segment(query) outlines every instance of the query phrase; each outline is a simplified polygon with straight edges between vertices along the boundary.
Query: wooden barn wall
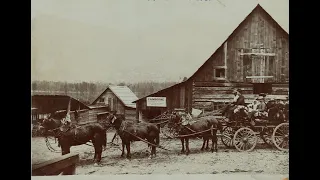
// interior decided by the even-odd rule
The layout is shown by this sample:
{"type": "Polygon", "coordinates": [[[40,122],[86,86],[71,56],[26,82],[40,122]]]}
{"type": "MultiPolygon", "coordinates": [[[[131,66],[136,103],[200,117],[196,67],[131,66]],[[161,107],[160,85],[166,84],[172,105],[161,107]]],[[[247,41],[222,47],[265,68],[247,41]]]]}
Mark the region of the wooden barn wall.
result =
{"type": "Polygon", "coordinates": [[[258,8],[251,14],[229,38],[209,59],[194,76],[194,81],[215,81],[213,73],[214,66],[227,66],[226,75],[228,82],[252,82],[252,80],[247,80],[245,76],[249,76],[260,68],[247,71],[244,68],[244,59],[248,57],[252,59],[247,67],[251,66],[251,61],[264,63],[263,67],[270,67],[262,70],[264,75],[275,77],[271,79],[265,79],[264,82],[277,83],[283,83],[288,82],[289,74],[289,48],[288,35],[279,28],[277,26],[267,15],[258,8]],[[257,56],[259,57],[244,55],[240,55],[243,53],[259,53],[274,53],[274,56],[257,56]],[[268,64],[271,59],[274,59],[272,63],[268,64]]]}
{"type": "Polygon", "coordinates": [[[133,109],[126,108],[125,113],[125,119],[129,121],[136,121],[137,120],[136,115],[136,111],[137,110],[133,109]]]}
{"type": "MultiPolygon", "coordinates": [[[[232,90],[235,88],[240,89],[246,100],[244,101],[247,103],[251,103],[258,95],[253,93],[253,85],[248,83],[227,83],[205,82],[194,82],[192,91],[193,95],[192,107],[198,109],[202,109],[206,111],[210,111],[218,109],[222,107],[226,104],[232,101],[233,97],[232,90]]],[[[266,97],[267,100],[278,97],[285,98],[288,94],[289,88],[288,84],[272,84],[272,93],[266,97]]]]}
{"type": "Polygon", "coordinates": [[[95,113],[93,111],[89,110],[82,110],[78,113],[79,117],[77,121],[75,119],[74,112],[73,110],[70,114],[71,122],[74,124],[84,124],[90,122],[95,122],[97,121],[97,117],[95,113]]]}

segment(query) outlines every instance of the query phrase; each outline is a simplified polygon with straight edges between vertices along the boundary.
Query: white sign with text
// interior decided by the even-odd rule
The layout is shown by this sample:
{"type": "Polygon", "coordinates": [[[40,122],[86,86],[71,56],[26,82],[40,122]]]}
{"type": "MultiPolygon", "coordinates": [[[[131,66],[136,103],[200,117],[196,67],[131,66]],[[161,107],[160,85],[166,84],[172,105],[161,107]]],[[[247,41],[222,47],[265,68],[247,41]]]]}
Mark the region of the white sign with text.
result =
{"type": "Polygon", "coordinates": [[[166,97],[147,97],[147,106],[150,107],[166,107],[166,97]]]}

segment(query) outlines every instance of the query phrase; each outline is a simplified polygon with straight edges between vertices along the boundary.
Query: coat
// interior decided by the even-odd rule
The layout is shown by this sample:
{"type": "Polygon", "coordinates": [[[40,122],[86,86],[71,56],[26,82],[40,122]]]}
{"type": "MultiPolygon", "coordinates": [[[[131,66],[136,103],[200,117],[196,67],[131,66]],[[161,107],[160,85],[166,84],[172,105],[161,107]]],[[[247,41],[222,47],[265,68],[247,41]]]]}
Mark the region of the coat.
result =
{"type": "Polygon", "coordinates": [[[244,96],[240,94],[237,100],[235,100],[237,101],[232,104],[236,105],[241,105],[245,106],[245,100],[244,96]]]}

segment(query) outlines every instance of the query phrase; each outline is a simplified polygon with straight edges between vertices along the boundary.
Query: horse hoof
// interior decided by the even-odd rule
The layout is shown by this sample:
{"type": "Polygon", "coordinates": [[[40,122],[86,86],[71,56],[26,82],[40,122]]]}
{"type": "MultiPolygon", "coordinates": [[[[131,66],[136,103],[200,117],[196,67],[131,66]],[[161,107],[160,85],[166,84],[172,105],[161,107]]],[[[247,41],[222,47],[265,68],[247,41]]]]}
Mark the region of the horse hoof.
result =
{"type": "Polygon", "coordinates": [[[202,151],[205,149],[203,148],[199,149],[202,151]]]}
{"type": "Polygon", "coordinates": [[[96,167],[100,165],[98,163],[94,163],[94,167],[96,167]]]}

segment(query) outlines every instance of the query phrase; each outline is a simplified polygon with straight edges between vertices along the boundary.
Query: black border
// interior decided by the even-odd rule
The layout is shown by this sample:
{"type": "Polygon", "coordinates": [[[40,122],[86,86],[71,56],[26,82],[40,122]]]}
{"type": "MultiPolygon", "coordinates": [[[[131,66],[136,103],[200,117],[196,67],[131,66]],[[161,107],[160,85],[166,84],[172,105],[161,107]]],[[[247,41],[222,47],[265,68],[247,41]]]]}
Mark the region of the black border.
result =
{"type": "Polygon", "coordinates": [[[2,174],[8,174],[10,179],[16,176],[26,176],[26,178],[31,178],[31,127],[30,125],[31,121],[30,117],[31,105],[31,40],[30,36],[31,32],[31,1],[20,1],[18,2],[8,1],[3,3],[2,29],[2,68],[1,75],[3,84],[1,88],[2,92],[2,114],[1,118],[2,122],[2,126],[1,130],[2,136],[2,159],[4,169],[2,174]]]}
{"type": "Polygon", "coordinates": [[[306,52],[312,51],[309,47],[313,45],[308,42],[307,34],[312,34],[308,28],[313,28],[309,21],[311,16],[307,16],[308,12],[312,11],[308,3],[302,3],[299,1],[290,1],[289,6],[289,27],[290,31],[289,36],[289,50],[290,54],[289,73],[290,77],[289,88],[289,97],[291,102],[290,107],[290,131],[289,174],[289,179],[308,179],[307,177],[311,169],[306,169],[308,164],[309,163],[303,162],[304,158],[303,150],[305,145],[307,145],[303,138],[304,134],[304,125],[308,120],[308,114],[305,108],[310,105],[306,102],[307,98],[313,95],[306,89],[312,87],[312,82],[316,76],[310,76],[311,69],[303,67],[306,65],[310,68],[310,62],[314,59],[311,57],[307,57],[313,54],[306,52]],[[309,78],[305,78],[304,74],[308,74],[309,78]]]}
{"type": "MultiPolygon", "coordinates": [[[[9,159],[3,160],[5,167],[9,169],[5,173],[16,176],[25,175],[31,178],[31,130],[30,126],[31,90],[31,40],[30,36],[31,32],[31,1],[21,1],[19,4],[3,5],[8,12],[2,19],[3,42],[2,77],[4,85],[1,87],[3,100],[2,103],[2,122],[2,134],[3,157],[9,159]]],[[[310,56],[316,56],[318,50],[312,51],[312,46],[319,47],[315,39],[318,34],[310,30],[317,25],[317,15],[306,16],[308,12],[318,12],[319,10],[312,10],[312,5],[298,1],[290,1],[290,25],[289,23],[290,31],[289,35],[290,45],[290,99],[291,103],[290,108],[290,160],[289,164],[290,170],[290,179],[306,179],[306,172],[310,173],[311,169],[305,170],[309,163],[303,163],[304,157],[303,153],[304,145],[308,145],[315,146],[316,142],[311,143],[304,142],[303,137],[305,132],[303,127],[306,122],[310,122],[308,128],[315,125],[317,119],[307,116],[312,113],[305,110],[306,98],[304,95],[311,97],[314,91],[306,91],[308,87],[314,88],[306,78],[302,79],[301,75],[305,74],[312,78],[309,81],[315,81],[317,76],[311,75],[310,62],[319,60],[319,57],[307,57],[310,56]],[[315,20],[307,20],[314,16],[315,20]],[[301,68],[301,66],[308,66],[308,68],[301,68]],[[309,39],[308,35],[313,37],[309,39]]],[[[318,152],[317,147],[313,147],[315,150],[310,151],[310,155],[318,152]]],[[[309,129],[307,134],[311,133],[309,129]]]]}

